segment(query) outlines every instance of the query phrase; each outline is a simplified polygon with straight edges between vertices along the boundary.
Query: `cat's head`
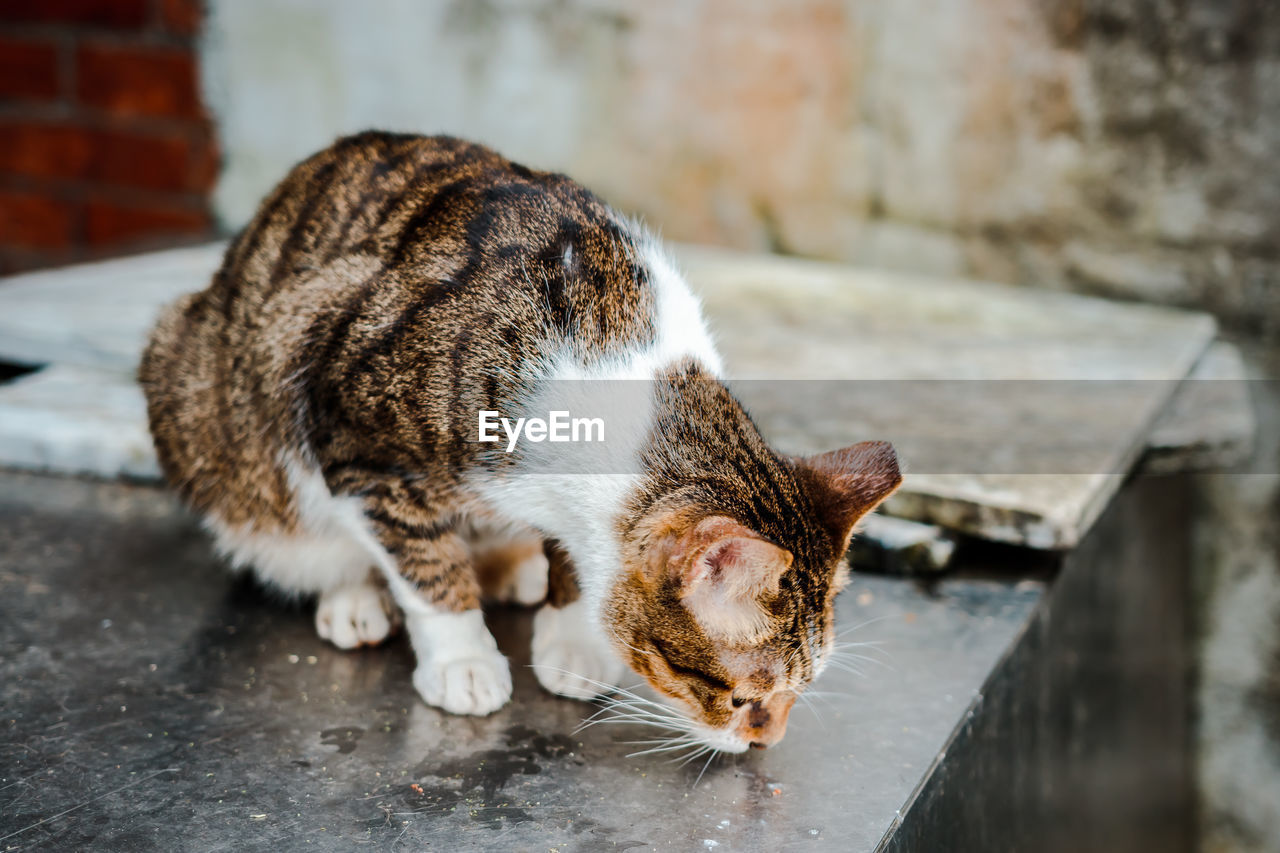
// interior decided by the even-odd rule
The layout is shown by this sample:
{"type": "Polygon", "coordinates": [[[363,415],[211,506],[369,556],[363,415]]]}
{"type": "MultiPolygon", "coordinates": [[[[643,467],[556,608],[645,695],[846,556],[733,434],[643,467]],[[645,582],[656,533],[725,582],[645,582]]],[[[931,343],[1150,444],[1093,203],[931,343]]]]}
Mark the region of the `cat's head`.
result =
{"type": "Polygon", "coordinates": [[[667,502],[642,522],[620,578],[608,597],[604,621],[622,658],[677,710],[689,737],[723,751],[736,752],[773,745],[784,735],[790,709],[801,691],[823,670],[834,648],[833,599],[847,581],[845,555],[855,523],[896,489],[902,479],[894,450],[885,442],[866,442],[818,456],[780,460],[782,468],[771,486],[774,508],[790,514],[786,524],[750,524],[732,509],[734,501],[667,502]]]}

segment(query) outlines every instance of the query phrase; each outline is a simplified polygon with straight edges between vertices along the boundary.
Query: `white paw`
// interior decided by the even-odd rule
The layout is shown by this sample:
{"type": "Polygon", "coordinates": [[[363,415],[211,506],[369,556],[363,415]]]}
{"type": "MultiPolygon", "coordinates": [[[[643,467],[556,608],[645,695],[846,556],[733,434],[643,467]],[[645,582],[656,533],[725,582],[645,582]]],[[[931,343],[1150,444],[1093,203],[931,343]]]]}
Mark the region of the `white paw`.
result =
{"type": "Polygon", "coordinates": [[[315,625],[320,637],[343,649],[351,649],[363,645],[375,645],[382,642],[392,631],[397,621],[398,611],[386,590],[364,583],[339,588],[322,594],[316,610],[315,625]]]}
{"type": "Polygon", "coordinates": [[[428,704],[455,714],[488,715],[505,705],[512,695],[512,685],[508,663],[502,655],[495,651],[479,657],[442,661],[427,660],[420,663],[413,674],[413,685],[428,704]]]}
{"type": "Polygon", "coordinates": [[[532,646],[533,669],[540,684],[550,692],[566,697],[587,700],[606,692],[621,681],[624,667],[612,652],[606,640],[585,619],[585,604],[575,602],[564,608],[542,607],[535,616],[532,646]]]}
{"type": "Polygon", "coordinates": [[[507,585],[501,592],[501,600],[512,601],[527,606],[541,603],[547,596],[549,563],[544,553],[539,552],[529,556],[512,569],[507,585]]]}

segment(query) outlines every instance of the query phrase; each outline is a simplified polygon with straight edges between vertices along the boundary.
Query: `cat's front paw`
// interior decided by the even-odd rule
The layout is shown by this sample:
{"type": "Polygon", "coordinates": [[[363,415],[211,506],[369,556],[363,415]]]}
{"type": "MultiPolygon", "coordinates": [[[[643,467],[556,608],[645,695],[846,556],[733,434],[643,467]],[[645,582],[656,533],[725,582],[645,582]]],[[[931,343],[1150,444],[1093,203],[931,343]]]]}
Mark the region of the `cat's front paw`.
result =
{"type": "Polygon", "coordinates": [[[546,605],[535,615],[532,648],[533,669],[540,684],[550,692],[570,698],[588,700],[609,690],[620,682],[624,669],[606,642],[585,618],[585,605],[578,601],[562,608],[546,605]]]}
{"type": "Polygon", "coordinates": [[[500,653],[493,652],[474,657],[441,661],[426,660],[418,664],[413,676],[413,684],[426,703],[450,713],[484,716],[498,710],[509,701],[513,692],[508,662],[500,653]]]}
{"type": "Polygon", "coordinates": [[[387,638],[398,624],[398,611],[387,590],[365,583],[336,588],[322,594],[316,610],[315,623],[318,635],[342,649],[351,649],[364,645],[377,645],[387,638]]]}

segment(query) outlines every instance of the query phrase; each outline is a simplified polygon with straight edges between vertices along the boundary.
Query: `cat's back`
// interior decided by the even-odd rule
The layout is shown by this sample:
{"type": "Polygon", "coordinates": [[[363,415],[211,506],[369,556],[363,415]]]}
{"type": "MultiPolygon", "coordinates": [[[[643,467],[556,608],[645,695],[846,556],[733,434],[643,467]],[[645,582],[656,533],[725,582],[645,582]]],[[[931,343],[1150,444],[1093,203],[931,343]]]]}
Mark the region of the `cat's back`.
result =
{"type": "Polygon", "coordinates": [[[262,203],[251,223],[231,246],[208,292],[220,315],[239,327],[259,325],[265,305],[316,278],[347,279],[351,289],[374,281],[383,294],[398,290],[397,298],[432,302],[460,296],[483,317],[492,299],[522,296],[539,299],[566,336],[600,339],[633,338],[650,309],[644,263],[639,259],[631,227],[599,198],[565,175],[526,168],[482,145],[447,136],[422,136],[371,131],[342,139],[296,166],[262,203]],[[567,325],[569,315],[583,321],[576,329],[567,325]]]}
{"type": "MultiPolygon", "coordinates": [[[[414,220],[430,217],[437,232],[456,231],[462,213],[456,205],[466,191],[500,182],[518,168],[489,148],[447,136],[422,136],[371,131],[341,139],[295,166],[261,203],[253,219],[228,249],[224,262],[210,289],[223,316],[233,321],[251,320],[263,303],[299,277],[346,257],[374,258],[383,273],[404,260],[395,256],[414,220]]],[[[448,254],[445,246],[436,254],[448,254]]]]}
{"type": "MultiPolygon", "coordinates": [[[[558,350],[571,350],[589,359],[641,347],[655,335],[654,292],[635,230],[590,192],[563,175],[528,169],[483,146],[450,137],[369,132],[342,139],[301,163],[264,199],[251,223],[233,240],[208,288],[171,306],[156,326],[140,371],[161,463],[168,477],[197,507],[218,502],[201,491],[232,483],[236,492],[287,494],[275,457],[321,436],[326,444],[341,443],[344,425],[362,437],[370,432],[338,411],[385,411],[388,394],[427,393],[433,405],[464,411],[500,392],[491,377],[511,376],[558,350]]],[[[246,518],[266,507],[245,507],[246,518]]]]}
{"type": "MultiPolygon", "coordinates": [[[[280,478],[275,456],[290,437],[274,429],[285,419],[272,385],[272,370],[287,362],[299,345],[296,339],[326,306],[315,284],[336,295],[353,286],[353,272],[387,279],[399,233],[445,188],[491,182],[512,165],[488,148],[452,138],[369,132],[342,139],[295,166],[262,202],[250,223],[233,239],[207,289],[184,297],[161,312],[140,364],[139,377],[147,396],[151,430],[165,476],[200,510],[233,503],[245,519],[286,512],[288,487],[280,478]]],[[[453,214],[446,208],[433,214],[446,224],[453,214]]]]}

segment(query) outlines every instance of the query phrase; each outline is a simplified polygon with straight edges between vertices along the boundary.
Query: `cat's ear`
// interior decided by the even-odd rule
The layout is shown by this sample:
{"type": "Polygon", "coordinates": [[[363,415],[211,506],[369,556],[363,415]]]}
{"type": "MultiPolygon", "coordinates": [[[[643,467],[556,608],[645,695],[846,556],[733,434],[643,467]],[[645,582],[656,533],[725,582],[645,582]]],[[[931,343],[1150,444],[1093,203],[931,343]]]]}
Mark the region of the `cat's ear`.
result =
{"type": "Polygon", "coordinates": [[[825,453],[797,459],[797,474],[806,487],[822,522],[839,545],[841,555],[847,549],[854,525],[896,490],[903,480],[895,450],[887,441],[868,441],[825,453]]]}
{"type": "Polygon", "coordinates": [[[746,641],[768,629],[768,614],[762,606],[761,597],[777,592],[780,577],[791,566],[793,555],[733,519],[722,516],[712,516],[703,519],[678,536],[667,558],[667,567],[678,585],[681,602],[707,634],[727,641],[746,641]]]}

